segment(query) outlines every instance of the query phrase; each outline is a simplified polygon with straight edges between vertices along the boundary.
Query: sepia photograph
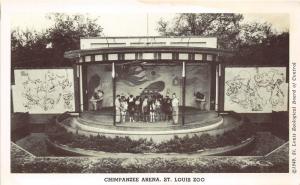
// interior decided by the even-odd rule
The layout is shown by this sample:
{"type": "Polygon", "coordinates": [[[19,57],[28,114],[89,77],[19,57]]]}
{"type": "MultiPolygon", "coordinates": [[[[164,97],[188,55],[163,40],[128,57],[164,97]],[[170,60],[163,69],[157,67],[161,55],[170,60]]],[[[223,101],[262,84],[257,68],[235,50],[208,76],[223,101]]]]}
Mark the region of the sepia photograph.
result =
{"type": "Polygon", "coordinates": [[[13,14],[11,21],[11,98],[11,133],[11,173],[289,173],[289,15],[280,13],[122,13],[51,13],[13,14]]]}

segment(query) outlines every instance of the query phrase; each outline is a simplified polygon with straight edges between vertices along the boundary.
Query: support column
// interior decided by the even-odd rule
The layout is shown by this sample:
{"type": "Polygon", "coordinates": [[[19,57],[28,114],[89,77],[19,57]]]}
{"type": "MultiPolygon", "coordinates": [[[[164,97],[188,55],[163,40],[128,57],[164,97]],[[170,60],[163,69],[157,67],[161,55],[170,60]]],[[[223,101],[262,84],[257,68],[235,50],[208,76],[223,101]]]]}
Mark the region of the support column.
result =
{"type": "Polygon", "coordinates": [[[82,81],[82,85],[81,87],[83,95],[83,100],[82,105],[83,103],[82,107],[83,105],[83,111],[89,110],[89,101],[87,87],[87,80],[88,82],[87,76],[88,70],[87,72],[88,67],[86,63],[85,63],[81,65],[82,67],[82,78],[81,76],[82,81]]]}
{"type": "Polygon", "coordinates": [[[80,95],[80,102],[79,100],[80,108],[80,112],[83,112],[83,92],[84,94],[83,89],[83,78],[82,65],[79,65],[79,81],[80,95]]]}
{"type": "Polygon", "coordinates": [[[75,106],[75,112],[80,112],[80,90],[79,77],[80,79],[79,72],[79,65],[75,63],[75,64],[72,65],[74,73],[73,76],[74,74],[74,85],[75,89],[74,90],[75,106]]]}
{"type": "Polygon", "coordinates": [[[215,110],[218,111],[219,111],[219,80],[220,72],[221,68],[219,63],[217,66],[216,64],[216,70],[215,74],[216,76],[216,80],[215,95],[215,110]]]}
{"type": "Polygon", "coordinates": [[[113,125],[116,126],[116,108],[115,104],[116,96],[116,87],[115,72],[115,66],[113,61],[112,66],[112,79],[113,95],[113,125]]]}
{"type": "Polygon", "coordinates": [[[185,106],[186,90],[186,75],[185,64],[186,66],[185,62],[183,62],[182,77],[182,97],[183,95],[182,100],[182,125],[186,124],[185,123],[185,106]]]}

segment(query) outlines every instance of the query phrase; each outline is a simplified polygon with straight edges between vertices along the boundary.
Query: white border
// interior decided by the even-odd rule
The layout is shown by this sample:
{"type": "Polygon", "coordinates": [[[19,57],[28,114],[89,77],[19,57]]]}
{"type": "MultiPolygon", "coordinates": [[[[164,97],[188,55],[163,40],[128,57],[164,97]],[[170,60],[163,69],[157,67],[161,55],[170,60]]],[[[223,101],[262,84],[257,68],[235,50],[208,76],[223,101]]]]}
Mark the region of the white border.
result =
{"type": "MultiPolygon", "coordinates": [[[[66,1],[58,0],[41,0],[38,2],[34,0],[20,1],[22,0],[7,0],[1,3],[1,75],[1,112],[0,110],[1,123],[1,184],[9,185],[12,184],[24,185],[41,184],[45,185],[66,184],[78,185],[87,184],[103,184],[103,177],[127,177],[131,176],[148,177],[152,176],[187,177],[205,177],[206,181],[201,184],[212,184],[217,185],[221,184],[240,185],[267,185],[280,185],[285,184],[300,185],[299,165],[300,158],[297,159],[298,174],[266,174],[262,173],[252,174],[75,174],[10,174],[10,116],[10,85],[10,63],[10,24],[9,19],[12,13],[21,12],[27,13],[36,12],[54,11],[65,12],[76,12],[89,11],[90,13],[102,11],[103,13],[118,12],[126,13],[131,12],[138,12],[142,13],[149,12],[224,12],[250,13],[252,12],[261,13],[290,13],[290,61],[297,62],[297,71],[300,71],[299,46],[300,37],[299,24],[300,20],[299,11],[299,1],[269,0],[263,1],[248,1],[240,2],[236,1],[214,0],[210,1],[192,0],[187,1],[179,0],[172,1],[170,0],[142,0],[138,1],[128,0],[119,1],[81,0],[66,1]]],[[[298,131],[297,142],[300,145],[299,125],[298,131]]],[[[122,183],[106,183],[113,185],[122,183]]],[[[300,116],[298,109],[297,115],[299,119],[300,116]]],[[[192,183],[177,183],[180,184],[194,184],[192,183]]],[[[153,183],[143,183],[146,184],[155,184],[153,183]]],[[[158,183],[161,184],[169,184],[167,183],[158,183]]]]}

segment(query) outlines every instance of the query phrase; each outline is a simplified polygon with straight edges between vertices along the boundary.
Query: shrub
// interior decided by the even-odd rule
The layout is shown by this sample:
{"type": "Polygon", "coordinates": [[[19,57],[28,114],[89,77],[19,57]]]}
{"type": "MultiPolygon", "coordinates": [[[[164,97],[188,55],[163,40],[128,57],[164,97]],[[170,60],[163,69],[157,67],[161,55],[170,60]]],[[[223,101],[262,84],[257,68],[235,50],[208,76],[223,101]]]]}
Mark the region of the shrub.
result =
{"type": "Polygon", "coordinates": [[[226,132],[222,135],[212,136],[208,134],[194,135],[191,137],[187,135],[181,138],[176,135],[170,140],[159,144],[155,144],[152,140],[143,139],[135,140],[130,139],[128,136],[124,137],[118,137],[113,138],[100,135],[87,137],[75,134],[69,133],[63,128],[59,126],[54,124],[55,125],[48,125],[46,131],[49,137],[49,139],[55,142],[67,145],[71,147],[82,148],[84,149],[120,153],[118,152],[135,153],[147,153],[151,152],[164,153],[169,153],[173,152],[184,153],[195,152],[195,151],[209,148],[224,147],[222,146],[234,145],[251,136],[255,133],[256,129],[255,125],[248,124],[244,124],[237,128],[233,130],[226,132]]]}

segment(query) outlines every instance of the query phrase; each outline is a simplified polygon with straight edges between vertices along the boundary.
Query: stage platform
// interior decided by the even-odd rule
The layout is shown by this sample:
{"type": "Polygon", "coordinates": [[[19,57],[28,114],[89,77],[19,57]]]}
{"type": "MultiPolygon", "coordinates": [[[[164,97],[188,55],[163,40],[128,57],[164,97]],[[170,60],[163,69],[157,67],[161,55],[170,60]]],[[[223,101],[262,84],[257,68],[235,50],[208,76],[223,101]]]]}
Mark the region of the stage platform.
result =
{"type": "Polygon", "coordinates": [[[182,124],[182,108],[180,108],[179,123],[175,125],[170,121],[146,122],[126,122],[113,125],[113,108],[104,108],[100,111],[89,111],[81,113],[79,116],[69,117],[58,122],[59,124],[63,126],[69,131],[78,134],[88,136],[104,135],[110,137],[114,137],[118,136],[123,137],[127,136],[133,139],[140,139],[142,138],[151,139],[158,142],[165,141],[173,138],[175,135],[179,137],[198,135],[206,133],[213,135],[218,135],[235,128],[241,124],[241,120],[229,115],[221,116],[215,111],[202,111],[198,109],[190,107],[185,107],[185,124],[182,124]]]}
{"type": "MultiPolygon", "coordinates": [[[[79,121],[88,122],[88,123],[104,125],[112,125],[113,123],[113,108],[111,107],[107,107],[97,111],[86,111],[80,114],[78,118],[79,121]]],[[[219,115],[214,111],[202,111],[196,108],[190,107],[185,107],[184,116],[185,114],[185,124],[188,124],[201,121],[205,122],[205,121],[217,118],[219,115]]],[[[179,120],[178,124],[182,125],[182,114],[183,112],[182,107],[179,107],[179,120]]],[[[128,115],[125,123],[122,123],[118,125],[122,125],[135,124],[129,122],[129,118],[128,115]]],[[[169,123],[171,121],[158,121],[160,122],[159,123],[164,125],[169,123]]],[[[137,123],[145,123],[147,122],[140,121],[137,123]]],[[[149,125],[143,125],[146,126],[151,126],[149,125]]]]}

